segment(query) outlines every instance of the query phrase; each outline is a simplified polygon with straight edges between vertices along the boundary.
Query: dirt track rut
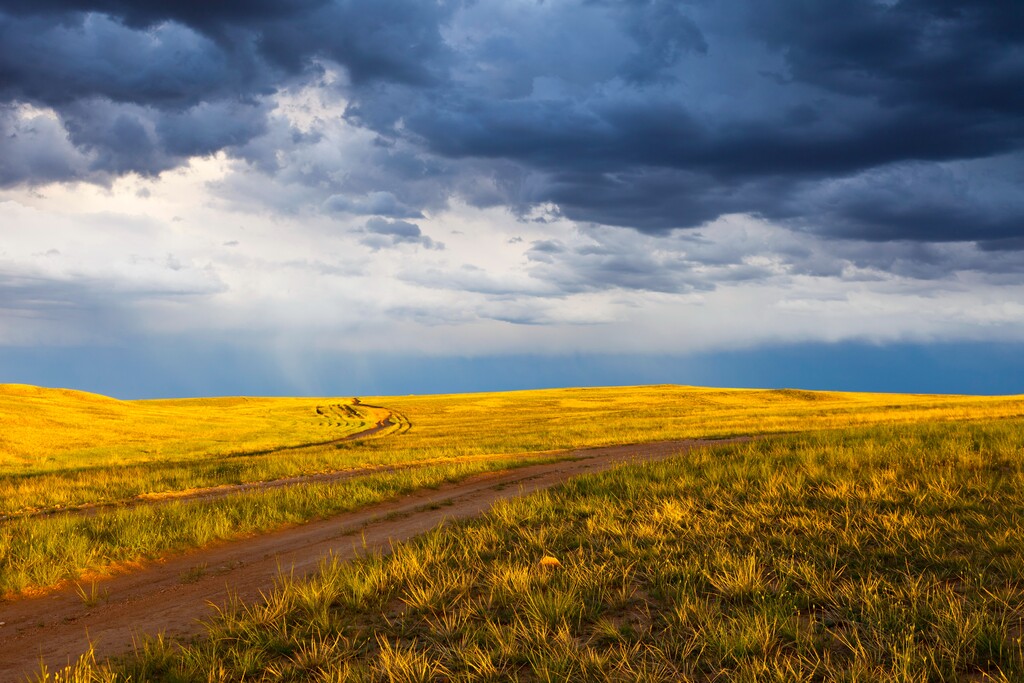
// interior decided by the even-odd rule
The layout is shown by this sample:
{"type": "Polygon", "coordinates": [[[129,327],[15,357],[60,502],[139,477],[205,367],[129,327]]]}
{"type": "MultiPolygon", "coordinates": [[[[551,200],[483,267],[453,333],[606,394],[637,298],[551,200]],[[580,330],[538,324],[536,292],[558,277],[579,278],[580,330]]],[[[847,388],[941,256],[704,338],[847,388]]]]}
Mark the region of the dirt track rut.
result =
{"type": "MultiPolygon", "coordinates": [[[[238,484],[228,484],[192,490],[153,494],[144,494],[126,500],[89,504],[66,508],[37,510],[0,516],[0,523],[10,520],[37,517],[48,517],[62,515],[92,515],[111,509],[197,500],[213,500],[237,493],[265,489],[279,488],[313,481],[330,482],[352,478],[367,473],[365,469],[345,470],[238,484]]],[[[285,446],[245,455],[278,453],[331,446],[372,437],[400,423],[393,414],[375,423],[373,427],[336,439],[292,446],[285,446]]],[[[411,465],[382,466],[376,469],[382,472],[394,471],[411,465]]]]}
{"type": "Polygon", "coordinates": [[[576,475],[603,471],[622,463],[659,460],[698,446],[749,440],[743,438],[717,441],[687,440],[596,448],[565,453],[570,459],[480,475],[436,489],[426,490],[355,512],[222,544],[148,564],[138,570],[96,583],[97,594],[104,596],[97,604],[88,607],[74,587],[39,597],[0,602],[0,681],[17,681],[38,670],[41,661],[51,668],[66,665],[93,644],[99,658],[128,652],[138,635],[162,633],[173,638],[185,638],[203,631],[199,620],[214,615],[214,606],[223,604],[229,594],[251,601],[270,588],[281,570],[300,576],[311,573],[327,555],[349,560],[368,550],[384,549],[450,521],[479,515],[496,502],[556,485],[576,475]]]}

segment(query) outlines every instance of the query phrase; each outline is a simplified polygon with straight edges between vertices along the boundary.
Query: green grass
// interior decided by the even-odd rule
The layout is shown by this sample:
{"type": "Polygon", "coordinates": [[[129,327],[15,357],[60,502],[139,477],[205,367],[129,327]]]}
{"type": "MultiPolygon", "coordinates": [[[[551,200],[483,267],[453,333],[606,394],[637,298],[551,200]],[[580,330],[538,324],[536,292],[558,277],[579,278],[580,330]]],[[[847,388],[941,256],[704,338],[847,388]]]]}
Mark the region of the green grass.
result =
{"type": "Polygon", "coordinates": [[[0,526],[0,595],[47,587],[88,574],[116,571],[120,565],[280,527],[355,510],[421,489],[456,481],[474,474],[544,461],[545,459],[497,458],[482,460],[420,466],[394,472],[370,474],[334,483],[310,483],[255,492],[233,494],[217,500],[177,501],[160,505],[112,509],[89,516],[71,515],[11,520],[0,526]]]}
{"type": "Polygon", "coordinates": [[[75,680],[250,681],[583,680],[669,681],[1024,681],[1024,420],[893,425],[772,438],[743,445],[717,446],[657,464],[623,467],[601,475],[581,477],[553,490],[498,505],[483,518],[437,530],[386,555],[327,565],[309,581],[285,579],[261,602],[231,605],[209,625],[208,636],[182,646],[158,638],[144,643],[134,657],[110,664],[80,661],[75,680]],[[538,563],[548,553],[560,559],[561,568],[542,569],[538,563]]]}

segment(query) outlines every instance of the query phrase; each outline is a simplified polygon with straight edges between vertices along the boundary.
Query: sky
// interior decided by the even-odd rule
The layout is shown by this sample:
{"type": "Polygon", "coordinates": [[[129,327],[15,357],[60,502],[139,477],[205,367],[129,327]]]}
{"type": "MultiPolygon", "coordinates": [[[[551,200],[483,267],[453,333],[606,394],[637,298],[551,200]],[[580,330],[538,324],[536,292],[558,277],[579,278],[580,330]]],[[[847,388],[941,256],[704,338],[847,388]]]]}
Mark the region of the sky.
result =
{"type": "Polygon", "coordinates": [[[129,398],[203,394],[397,394],[581,385],[659,383],[925,392],[1024,393],[1024,8],[1017,1],[739,0],[291,0],[0,0],[0,381],[69,386],[129,398]]]}

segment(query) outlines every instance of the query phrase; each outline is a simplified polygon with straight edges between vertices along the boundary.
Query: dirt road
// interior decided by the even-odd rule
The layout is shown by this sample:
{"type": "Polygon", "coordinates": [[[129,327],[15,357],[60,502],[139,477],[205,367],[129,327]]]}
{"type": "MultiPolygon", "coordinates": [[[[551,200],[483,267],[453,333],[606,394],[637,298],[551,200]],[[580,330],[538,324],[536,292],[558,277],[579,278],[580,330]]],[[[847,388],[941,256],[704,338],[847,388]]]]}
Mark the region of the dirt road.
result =
{"type": "Polygon", "coordinates": [[[480,514],[499,501],[553,486],[575,475],[604,471],[620,463],[660,460],[700,445],[748,440],[743,438],[717,441],[688,440],[596,448],[566,453],[572,459],[475,476],[455,484],[419,492],[364,510],[210,547],[150,564],[134,572],[102,581],[84,591],[95,600],[85,600],[74,587],[41,597],[0,602],[0,681],[17,681],[38,670],[41,660],[51,668],[66,665],[87,649],[91,640],[99,658],[131,651],[134,637],[161,632],[177,639],[202,632],[198,620],[213,615],[215,605],[223,604],[229,593],[251,601],[270,588],[280,571],[308,574],[328,555],[347,560],[368,550],[385,549],[446,522],[480,514]]]}

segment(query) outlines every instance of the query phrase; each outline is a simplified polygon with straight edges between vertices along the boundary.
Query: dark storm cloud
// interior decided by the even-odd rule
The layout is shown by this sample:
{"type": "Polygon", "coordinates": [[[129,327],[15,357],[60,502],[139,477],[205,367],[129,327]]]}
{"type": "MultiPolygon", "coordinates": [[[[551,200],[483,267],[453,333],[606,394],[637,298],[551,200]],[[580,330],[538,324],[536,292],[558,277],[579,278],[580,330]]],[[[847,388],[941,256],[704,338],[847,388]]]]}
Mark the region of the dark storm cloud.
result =
{"type": "Polygon", "coordinates": [[[399,201],[392,192],[371,192],[364,196],[355,198],[342,195],[333,195],[326,200],[325,206],[328,210],[359,215],[371,215],[395,218],[423,218],[422,211],[413,209],[399,201]]]}
{"type": "Polygon", "coordinates": [[[609,249],[602,244],[583,248],[567,249],[564,245],[543,241],[535,242],[526,257],[532,262],[531,275],[539,280],[555,284],[560,292],[575,293],[611,289],[635,290],[678,293],[700,289],[713,289],[713,285],[693,276],[691,264],[678,254],[673,254],[668,257],[651,255],[640,250],[625,252],[609,249]]]}
{"type": "Polygon", "coordinates": [[[589,4],[605,7],[620,17],[636,44],[636,49],[628,57],[623,66],[623,74],[627,79],[640,82],[658,79],[663,74],[663,70],[674,65],[682,53],[693,51],[706,54],[708,46],[701,31],[692,18],[685,14],[683,5],[672,0],[652,0],[648,2],[609,2],[605,0],[590,0],[589,4]]]}
{"type": "Polygon", "coordinates": [[[83,172],[83,162],[70,144],[60,123],[51,117],[32,112],[23,114],[9,106],[0,106],[0,187],[22,183],[41,183],[57,180],[74,180],[83,172]]]}
{"type": "Polygon", "coordinates": [[[187,28],[211,40],[226,54],[254,52],[272,64],[294,72],[306,68],[311,57],[327,57],[345,66],[354,81],[364,82],[378,79],[418,82],[429,80],[443,50],[438,30],[440,23],[452,10],[448,2],[417,2],[413,0],[376,0],[370,3],[347,0],[302,0],[284,3],[276,0],[199,2],[102,0],[3,0],[0,9],[38,29],[43,25],[54,24],[70,29],[99,15],[109,17],[131,29],[146,29],[139,32],[142,39],[154,29],[161,31],[176,25],[187,28]]]}
{"type": "Polygon", "coordinates": [[[367,4],[351,2],[225,2],[209,3],[86,1],[0,2],[0,104],[53,108],[76,149],[63,149],[64,157],[40,164],[38,158],[53,156],[55,151],[27,153],[37,161],[0,161],[0,182],[7,184],[83,179],[103,182],[109,176],[132,172],[151,175],[183,163],[186,157],[236,149],[265,132],[269,108],[264,98],[298,80],[315,79],[321,72],[319,61],[339,63],[353,83],[368,87],[378,80],[414,84],[432,82],[444,68],[443,43],[437,31],[449,9],[444,3],[421,3],[410,0],[389,0],[367,4]]]}
{"type": "MultiPolygon", "coordinates": [[[[982,276],[991,284],[1018,285],[1024,282],[1024,251],[987,252],[974,243],[936,243],[908,240],[892,241],[879,250],[877,243],[861,240],[834,240],[797,233],[778,226],[741,219],[708,230],[642,235],[608,227],[579,231],[571,242],[550,239],[533,241],[524,253],[531,279],[546,286],[540,292],[572,293],[615,290],[678,293],[714,290],[718,287],[743,282],[770,285],[789,285],[799,276],[856,282],[883,282],[891,276],[907,278],[904,293],[916,291],[931,297],[941,281],[982,276]]],[[[451,285],[453,289],[483,290],[464,286],[459,278],[451,285]]]]}
{"type": "Polygon", "coordinates": [[[1018,249],[1024,234],[1024,209],[1016,191],[1024,177],[1024,4],[1004,1],[782,2],[683,3],[664,0],[586,0],[515,5],[449,2],[323,0],[196,3],[111,0],[0,0],[0,99],[54,109],[68,132],[70,147],[38,126],[30,139],[24,118],[5,116],[5,130],[18,129],[19,161],[0,160],[0,183],[36,182],[130,172],[157,173],[192,156],[226,150],[286,187],[308,187],[296,200],[332,212],[404,219],[435,211],[453,194],[477,206],[505,205],[523,213],[540,203],[554,203],[568,219],[659,232],[696,227],[729,213],[749,213],[830,237],[872,241],[977,241],[989,250],[1018,249]],[[267,95],[296,82],[315,83],[327,62],[343,68],[347,123],[378,134],[380,168],[328,168],[294,150],[324,144],[315,132],[269,133],[267,95]],[[282,166],[282,151],[297,167],[282,166]]]}
{"type": "Polygon", "coordinates": [[[1024,234],[1024,204],[1018,195],[1007,188],[1007,194],[988,203],[965,192],[944,193],[945,183],[938,183],[932,187],[916,188],[902,176],[886,186],[872,181],[853,183],[856,187],[825,193],[824,201],[819,205],[809,200],[804,208],[817,207],[813,219],[802,218],[800,222],[821,221],[828,223],[827,232],[834,235],[878,241],[892,240],[895,234],[905,239],[928,241],[957,241],[967,237],[980,242],[996,244],[1024,234]]]}
{"type": "Polygon", "coordinates": [[[82,179],[100,181],[132,171],[150,176],[181,164],[188,156],[215,152],[244,142],[263,130],[266,108],[250,96],[268,87],[252,64],[252,55],[232,54],[209,39],[179,24],[163,24],[148,31],[137,31],[108,16],[96,15],[10,17],[0,13],[0,99],[55,110],[71,144],[57,144],[62,156],[55,173],[18,175],[9,171],[14,160],[0,160],[0,184],[82,179]]]}
{"type": "MultiPolygon", "coordinates": [[[[515,159],[545,175],[546,182],[533,188],[529,201],[555,201],[570,218],[657,231],[699,225],[724,213],[745,212],[783,220],[825,233],[872,239],[966,240],[1004,238],[1024,231],[1024,211],[1014,203],[1012,186],[996,202],[960,201],[907,179],[897,179],[905,192],[872,192],[854,182],[843,183],[844,195],[829,187],[835,182],[881,171],[898,177],[901,169],[925,162],[955,164],[1010,154],[1016,162],[1002,165],[1014,182],[1022,179],[1020,153],[1024,130],[1024,6],[1012,3],[953,5],[912,2],[893,6],[853,1],[841,4],[792,2],[766,10],[760,4],[739,12],[743,22],[731,25],[705,13],[702,18],[721,32],[707,37],[707,58],[698,55],[679,70],[680,88],[599,89],[577,96],[500,101],[484,98],[447,98],[406,117],[405,123],[445,156],[515,159]],[[779,73],[764,73],[750,95],[725,80],[709,88],[682,83],[694,68],[715,70],[715,58],[746,60],[752,73],[760,57],[742,39],[755,41],[779,60],[779,73]],[[701,104],[704,97],[725,98],[731,103],[710,115],[701,104]],[[828,207],[798,201],[804,196],[831,193],[828,207]]],[[[966,194],[984,193],[984,182],[965,177],[966,194]]]]}
{"type": "Polygon", "coordinates": [[[1024,89],[1019,87],[1024,61],[1021,46],[1024,41],[1024,8],[1020,3],[997,0],[975,0],[971,2],[954,2],[950,0],[905,0],[890,5],[849,0],[827,3],[809,3],[796,0],[775,3],[771,12],[759,12],[750,18],[753,33],[785,53],[792,78],[854,96],[875,98],[892,105],[904,104],[917,108],[928,105],[960,112],[1019,115],[1024,105],[1024,89]]]}
{"type": "Polygon", "coordinates": [[[427,249],[444,250],[444,244],[436,242],[422,232],[418,225],[406,221],[381,218],[374,217],[368,220],[363,228],[368,235],[360,241],[374,250],[406,244],[415,244],[427,249]]]}
{"type": "Polygon", "coordinates": [[[180,0],[149,1],[143,0],[5,0],[0,7],[12,14],[46,16],[56,14],[91,12],[103,13],[124,18],[127,24],[138,27],[145,27],[161,21],[172,20],[203,27],[210,30],[232,23],[278,19],[325,4],[325,0],[292,0],[288,3],[282,3],[277,0],[200,0],[196,1],[180,0]]]}
{"type": "Polygon", "coordinates": [[[656,231],[699,225],[724,213],[743,212],[784,220],[830,234],[872,239],[987,240],[1022,233],[1024,213],[1005,196],[995,203],[959,202],[901,180],[907,193],[860,192],[857,183],[844,183],[844,197],[833,189],[830,207],[798,203],[816,185],[822,193],[832,182],[882,170],[898,177],[900,169],[924,162],[954,164],[1012,154],[1017,163],[1003,165],[1020,176],[1020,152],[1024,130],[1024,5],[1000,3],[960,6],[913,2],[892,6],[852,1],[841,4],[792,2],[766,10],[760,5],[744,9],[734,25],[695,9],[716,30],[676,73],[679,87],[599,88],[553,97],[500,100],[469,92],[429,102],[402,120],[436,152],[445,156],[516,160],[545,177],[525,199],[556,202],[570,218],[656,231]],[[745,60],[753,73],[761,56],[740,39],[751,40],[779,61],[779,73],[764,72],[749,93],[727,81],[690,87],[684,81],[695,69],[716,70],[715,59],[745,60]],[[701,99],[724,98],[730,105],[709,114],[701,99]]]}
{"type": "Polygon", "coordinates": [[[162,24],[146,31],[136,30],[106,15],[40,16],[17,18],[0,14],[0,96],[59,107],[82,99],[97,98],[164,108],[185,108],[211,98],[220,98],[233,93],[244,94],[262,85],[250,50],[230,50],[187,27],[174,23],[162,24]]]}
{"type": "Polygon", "coordinates": [[[710,240],[699,234],[635,237],[616,229],[604,228],[590,231],[577,243],[567,244],[559,240],[535,240],[524,253],[530,264],[530,275],[537,280],[554,285],[557,292],[566,293],[613,290],[627,290],[679,293],[714,290],[717,285],[745,281],[766,281],[781,274],[779,270],[749,263],[749,257],[784,256],[786,261],[797,266],[789,268],[788,274],[803,273],[830,267],[821,256],[785,240],[771,241],[744,236],[738,243],[727,239],[710,240]]]}

